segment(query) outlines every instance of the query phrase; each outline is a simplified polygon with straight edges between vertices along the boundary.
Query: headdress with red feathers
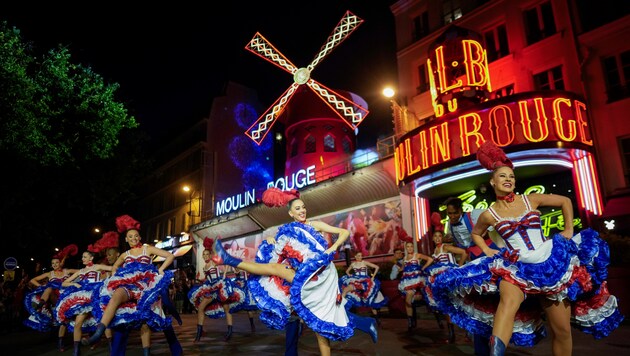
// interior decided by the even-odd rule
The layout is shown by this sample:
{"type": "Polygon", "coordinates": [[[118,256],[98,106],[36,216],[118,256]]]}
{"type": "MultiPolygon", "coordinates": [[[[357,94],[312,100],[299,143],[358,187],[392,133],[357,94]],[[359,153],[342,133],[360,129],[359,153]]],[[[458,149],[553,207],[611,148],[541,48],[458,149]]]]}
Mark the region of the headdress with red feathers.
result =
{"type": "Polygon", "coordinates": [[[203,241],[203,245],[205,250],[212,250],[213,244],[214,246],[214,241],[212,238],[206,237],[205,237],[203,241]]]}
{"type": "Polygon", "coordinates": [[[296,199],[300,197],[299,191],[293,189],[291,190],[284,191],[274,187],[266,189],[262,196],[262,200],[265,205],[271,207],[278,207],[285,206],[292,200],[296,199]]]}
{"type": "Polygon", "coordinates": [[[67,246],[63,248],[63,249],[53,256],[53,258],[59,259],[63,261],[69,256],[73,256],[77,254],[78,252],[78,246],[75,244],[71,244],[67,246]]]}
{"type": "Polygon", "coordinates": [[[109,248],[114,247],[119,247],[119,234],[113,230],[108,232],[104,233],[102,237],[93,244],[88,245],[88,251],[98,253],[109,248]]]}
{"type": "Polygon", "coordinates": [[[397,232],[399,239],[405,242],[412,242],[413,240],[411,236],[401,227],[396,225],[395,230],[397,232]]]}
{"type": "Polygon", "coordinates": [[[129,215],[123,215],[116,218],[116,225],[119,233],[124,233],[129,230],[133,229],[138,230],[140,230],[140,223],[129,215]]]}
{"type": "Polygon", "coordinates": [[[497,168],[505,166],[509,167],[513,169],[514,168],[513,164],[502,149],[490,141],[485,141],[479,148],[476,155],[478,160],[483,167],[493,172],[497,168]]]}
{"type": "Polygon", "coordinates": [[[431,214],[430,221],[431,219],[431,224],[433,227],[434,232],[439,231],[444,232],[444,225],[441,221],[441,216],[438,212],[434,212],[431,214]]]}

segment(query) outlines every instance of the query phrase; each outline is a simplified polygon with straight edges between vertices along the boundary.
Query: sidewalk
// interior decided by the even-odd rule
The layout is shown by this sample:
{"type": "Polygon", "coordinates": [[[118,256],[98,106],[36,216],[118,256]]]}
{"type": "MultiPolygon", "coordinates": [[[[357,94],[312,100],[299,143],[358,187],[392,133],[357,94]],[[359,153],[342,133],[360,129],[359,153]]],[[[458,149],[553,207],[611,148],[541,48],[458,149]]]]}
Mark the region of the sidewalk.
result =
{"type": "MultiPolygon", "coordinates": [[[[412,332],[407,332],[406,318],[382,316],[382,325],[379,329],[379,341],[374,345],[368,335],[357,330],[353,337],[344,342],[332,342],[332,355],[372,355],[401,356],[408,355],[473,355],[473,345],[464,339],[464,331],[457,329],[456,343],[451,345],[445,342],[446,330],[439,329],[432,315],[426,314],[421,306],[419,310],[418,327],[412,332]]],[[[193,342],[196,330],[196,314],[183,315],[183,326],[175,325],[175,330],[184,349],[184,355],[194,356],[201,355],[236,355],[259,356],[283,355],[285,338],[283,331],[268,329],[256,318],[256,331],[252,333],[246,313],[234,314],[234,333],[231,341],[223,342],[223,336],[226,330],[225,319],[206,319],[204,326],[205,334],[200,343],[193,342]]],[[[70,334],[65,337],[66,351],[61,353],[56,350],[56,333],[45,334],[22,328],[18,331],[0,334],[0,351],[3,355],[18,356],[46,355],[51,356],[72,355],[72,338],[70,334]]],[[[611,356],[630,355],[630,325],[627,321],[606,339],[594,340],[591,336],[573,329],[574,356],[592,356],[596,354],[611,356]]],[[[506,355],[526,355],[547,356],[552,354],[549,336],[534,348],[510,347],[506,355]]],[[[301,356],[319,355],[315,334],[307,328],[300,339],[299,351],[301,356]]],[[[160,331],[153,334],[152,355],[171,355],[164,337],[160,331]]],[[[127,356],[141,356],[142,352],[138,331],[130,334],[127,356]]],[[[106,342],[104,338],[96,349],[82,348],[82,356],[104,356],[109,354],[106,342]]]]}

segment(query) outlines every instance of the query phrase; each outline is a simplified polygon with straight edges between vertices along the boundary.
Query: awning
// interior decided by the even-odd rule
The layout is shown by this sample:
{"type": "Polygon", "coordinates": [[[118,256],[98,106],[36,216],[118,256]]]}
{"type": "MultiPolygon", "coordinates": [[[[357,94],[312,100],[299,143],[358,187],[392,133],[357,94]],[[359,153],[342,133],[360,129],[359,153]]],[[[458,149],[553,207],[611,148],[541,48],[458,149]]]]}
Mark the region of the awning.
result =
{"type": "MultiPolygon", "coordinates": [[[[176,258],[184,255],[188,252],[189,252],[193,245],[189,244],[184,246],[178,247],[170,251],[176,258]]],[[[165,258],[161,256],[155,256],[153,260],[153,262],[161,262],[165,260],[165,258]]]]}
{"type": "MultiPolygon", "coordinates": [[[[341,210],[380,200],[394,197],[400,194],[395,178],[394,160],[388,159],[346,174],[329,179],[305,188],[301,192],[301,196],[307,203],[309,215],[314,217],[334,211],[341,210]]],[[[220,216],[196,225],[191,228],[197,239],[202,240],[206,237],[214,238],[218,236],[225,238],[235,237],[262,231],[267,229],[291,221],[286,209],[278,208],[271,208],[261,203],[250,208],[237,211],[226,216],[220,216]]]]}
{"type": "Polygon", "coordinates": [[[621,216],[630,215],[630,195],[626,195],[622,196],[614,196],[608,199],[605,205],[603,213],[602,218],[608,218],[621,216]]]}
{"type": "Polygon", "coordinates": [[[176,258],[184,255],[192,248],[192,244],[190,244],[188,245],[182,246],[177,248],[177,249],[172,252],[176,258]]]}

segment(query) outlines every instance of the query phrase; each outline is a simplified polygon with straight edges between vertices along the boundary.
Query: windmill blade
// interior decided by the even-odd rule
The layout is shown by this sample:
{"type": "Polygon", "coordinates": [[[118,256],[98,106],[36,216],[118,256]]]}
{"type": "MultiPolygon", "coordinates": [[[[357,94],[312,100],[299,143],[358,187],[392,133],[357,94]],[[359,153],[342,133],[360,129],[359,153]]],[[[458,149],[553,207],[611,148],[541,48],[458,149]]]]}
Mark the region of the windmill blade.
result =
{"type": "Polygon", "coordinates": [[[245,49],[257,55],[284,70],[292,74],[298,69],[283,55],[264,37],[259,33],[258,31],[246,46],[245,49]]]}
{"type": "Polygon", "coordinates": [[[283,111],[285,107],[300,85],[294,82],[273,105],[264,113],[259,117],[255,123],[251,125],[249,129],[244,133],[248,136],[259,145],[260,145],[273,126],[277,119],[283,111]]]}
{"type": "Polygon", "coordinates": [[[350,99],[349,99],[316,81],[312,79],[306,83],[319,97],[345,121],[352,129],[356,129],[358,126],[365,118],[368,115],[369,111],[350,99]]]}
{"type": "Polygon", "coordinates": [[[315,66],[325,58],[333,49],[347,38],[364,20],[355,15],[351,12],[347,11],[335,28],[312,62],[307,67],[311,72],[315,66]]]}

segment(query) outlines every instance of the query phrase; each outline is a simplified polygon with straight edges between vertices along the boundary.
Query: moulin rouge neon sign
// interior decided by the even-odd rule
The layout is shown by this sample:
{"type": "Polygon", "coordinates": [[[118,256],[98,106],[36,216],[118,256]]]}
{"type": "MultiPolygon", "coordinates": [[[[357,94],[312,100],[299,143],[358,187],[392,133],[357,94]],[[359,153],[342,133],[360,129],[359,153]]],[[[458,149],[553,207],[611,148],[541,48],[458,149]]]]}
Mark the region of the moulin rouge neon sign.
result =
{"type": "Polygon", "coordinates": [[[490,85],[486,53],[480,43],[474,40],[449,38],[444,45],[434,46],[427,61],[430,75],[431,93],[436,118],[402,136],[397,143],[394,154],[397,181],[407,183],[430,169],[440,169],[445,164],[455,159],[466,157],[476,153],[478,147],[485,141],[491,141],[500,147],[553,142],[555,146],[567,144],[583,146],[593,146],[585,104],[576,94],[563,91],[550,91],[526,92],[488,101],[490,85]]]}

